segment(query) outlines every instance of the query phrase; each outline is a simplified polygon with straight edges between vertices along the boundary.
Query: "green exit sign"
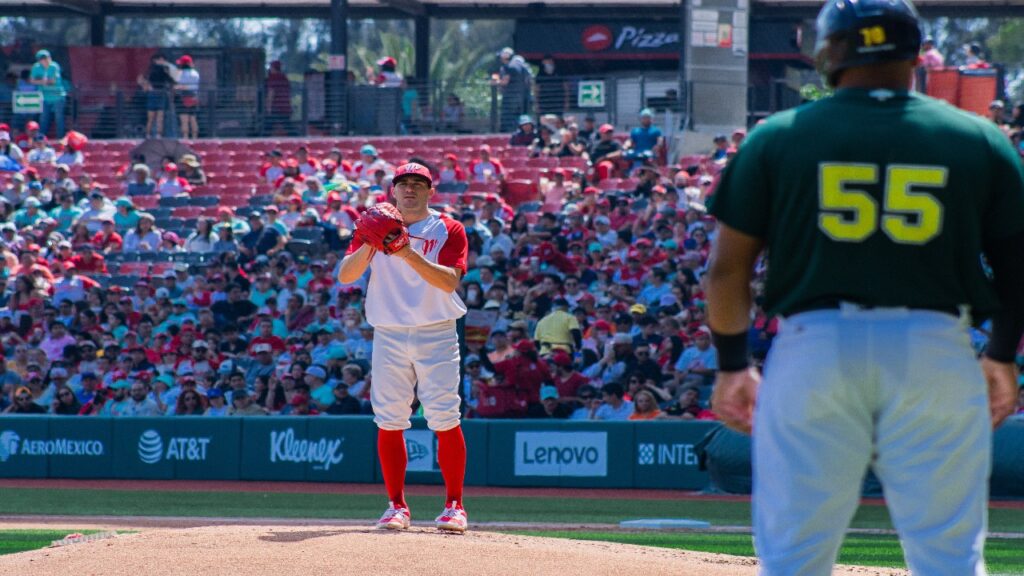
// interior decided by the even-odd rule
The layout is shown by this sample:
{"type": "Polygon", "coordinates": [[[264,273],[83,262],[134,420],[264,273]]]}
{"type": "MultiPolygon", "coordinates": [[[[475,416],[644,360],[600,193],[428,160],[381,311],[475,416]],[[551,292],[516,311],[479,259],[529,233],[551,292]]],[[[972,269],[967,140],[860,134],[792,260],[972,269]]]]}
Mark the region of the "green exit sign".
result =
{"type": "Polygon", "coordinates": [[[578,108],[601,108],[605,107],[605,82],[600,79],[595,81],[580,81],[578,87],[578,108]]]}
{"type": "Polygon", "coordinates": [[[16,114],[35,114],[42,113],[43,109],[43,97],[41,92],[14,92],[12,100],[13,106],[13,112],[16,114]]]}

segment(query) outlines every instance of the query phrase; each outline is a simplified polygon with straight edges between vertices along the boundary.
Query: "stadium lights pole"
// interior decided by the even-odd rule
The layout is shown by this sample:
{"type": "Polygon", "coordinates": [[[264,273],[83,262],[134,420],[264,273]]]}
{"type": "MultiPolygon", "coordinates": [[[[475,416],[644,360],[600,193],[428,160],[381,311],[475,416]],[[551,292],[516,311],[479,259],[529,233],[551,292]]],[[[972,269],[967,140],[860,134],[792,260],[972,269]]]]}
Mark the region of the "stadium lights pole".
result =
{"type": "Polygon", "coordinates": [[[686,61],[689,39],[687,27],[688,0],[681,0],[679,8],[680,51],[679,56],[679,66],[678,70],[679,76],[678,103],[678,109],[680,116],[679,128],[685,131],[688,127],[689,121],[688,111],[689,107],[688,98],[688,86],[686,78],[686,61]]]}
{"type": "Polygon", "coordinates": [[[106,26],[105,28],[106,19],[105,15],[102,11],[98,13],[90,15],[90,46],[104,46],[105,42],[106,26]]]}
{"type": "Polygon", "coordinates": [[[347,40],[348,0],[331,0],[330,9],[330,37],[331,41],[329,57],[328,76],[328,82],[330,97],[328,112],[331,122],[333,135],[346,132],[348,127],[347,116],[347,40]]]}

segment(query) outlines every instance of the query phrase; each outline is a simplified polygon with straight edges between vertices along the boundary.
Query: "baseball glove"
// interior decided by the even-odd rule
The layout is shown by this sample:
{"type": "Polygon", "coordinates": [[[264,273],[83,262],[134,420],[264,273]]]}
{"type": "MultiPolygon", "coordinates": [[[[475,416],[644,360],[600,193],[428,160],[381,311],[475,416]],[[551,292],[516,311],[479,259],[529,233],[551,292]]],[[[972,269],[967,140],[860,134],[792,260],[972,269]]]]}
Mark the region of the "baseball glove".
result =
{"type": "Polygon", "coordinates": [[[402,216],[396,207],[389,203],[377,203],[363,213],[355,223],[356,227],[355,235],[362,242],[371,246],[387,255],[391,255],[409,245],[409,235],[402,216]]]}

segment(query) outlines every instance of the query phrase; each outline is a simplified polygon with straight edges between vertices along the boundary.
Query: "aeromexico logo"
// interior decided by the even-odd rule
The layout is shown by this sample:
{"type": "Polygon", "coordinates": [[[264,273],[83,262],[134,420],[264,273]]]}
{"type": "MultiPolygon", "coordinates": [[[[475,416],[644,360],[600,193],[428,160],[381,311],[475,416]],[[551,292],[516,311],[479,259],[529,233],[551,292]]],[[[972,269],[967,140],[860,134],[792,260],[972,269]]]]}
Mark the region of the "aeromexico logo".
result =
{"type": "Polygon", "coordinates": [[[106,450],[102,441],[98,440],[58,438],[48,439],[40,439],[22,438],[16,431],[6,430],[0,433],[0,463],[6,462],[15,455],[42,456],[102,456],[106,450]]]}
{"type": "Polygon", "coordinates": [[[270,462],[314,463],[313,470],[329,470],[331,466],[339,464],[345,458],[341,448],[344,438],[336,438],[330,439],[322,437],[317,440],[303,439],[297,439],[293,427],[282,431],[274,430],[270,432],[270,462]]]}

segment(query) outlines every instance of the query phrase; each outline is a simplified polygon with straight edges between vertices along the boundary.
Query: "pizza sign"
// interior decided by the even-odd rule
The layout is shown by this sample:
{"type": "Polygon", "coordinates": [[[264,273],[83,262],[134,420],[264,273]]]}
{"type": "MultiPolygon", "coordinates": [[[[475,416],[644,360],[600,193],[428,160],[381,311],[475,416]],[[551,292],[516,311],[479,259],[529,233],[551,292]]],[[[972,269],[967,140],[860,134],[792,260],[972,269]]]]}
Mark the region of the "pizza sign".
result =
{"type": "Polygon", "coordinates": [[[625,49],[630,50],[641,49],[656,50],[679,44],[681,35],[677,32],[662,30],[650,30],[645,27],[623,25],[616,34],[609,27],[602,25],[593,25],[584,29],[581,38],[581,44],[586,51],[597,52],[612,48],[617,51],[625,49]]]}
{"type": "Polygon", "coordinates": [[[596,52],[604,50],[611,46],[613,38],[613,33],[607,26],[599,25],[595,25],[586,28],[582,33],[581,42],[584,49],[591,52],[596,52]]]}
{"type": "Polygon", "coordinates": [[[658,20],[640,20],[621,22],[573,22],[538,20],[520,20],[516,26],[516,52],[525,54],[540,55],[547,53],[556,54],[580,54],[598,57],[604,55],[611,56],[634,55],[638,57],[665,56],[678,57],[682,44],[682,33],[678,21],[658,20]]]}

